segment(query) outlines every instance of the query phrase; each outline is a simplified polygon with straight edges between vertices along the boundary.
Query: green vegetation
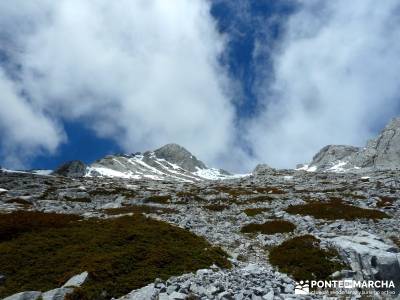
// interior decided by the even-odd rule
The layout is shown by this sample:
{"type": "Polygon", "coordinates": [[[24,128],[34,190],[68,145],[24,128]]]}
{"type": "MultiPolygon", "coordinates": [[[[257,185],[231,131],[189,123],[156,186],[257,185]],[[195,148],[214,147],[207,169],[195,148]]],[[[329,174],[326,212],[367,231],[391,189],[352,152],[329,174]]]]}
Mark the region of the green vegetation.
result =
{"type": "Polygon", "coordinates": [[[114,208],[104,209],[103,212],[109,215],[114,215],[127,214],[131,213],[136,214],[147,213],[145,214],[154,213],[160,214],[171,213],[176,213],[176,210],[169,208],[162,208],[153,206],[143,205],[133,205],[129,206],[125,206],[117,208],[114,208]]]}
{"type": "Polygon", "coordinates": [[[327,202],[312,202],[300,205],[290,206],[285,211],[291,214],[310,215],[316,218],[321,219],[333,220],[342,219],[346,220],[365,219],[377,219],[388,218],[389,216],[385,213],[378,210],[366,209],[354,206],[345,203],[340,199],[334,198],[327,202]]]}
{"type": "Polygon", "coordinates": [[[166,204],[170,203],[171,197],[170,195],[154,195],[149,197],[144,200],[145,203],[153,203],[162,204],[166,204]]]}
{"type": "Polygon", "coordinates": [[[292,275],[297,280],[325,280],[334,272],[345,268],[345,265],[339,261],[339,257],[337,251],[333,249],[325,250],[320,248],[318,239],[310,235],[306,235],[290,239],[275,247],[269,252],[269,260],[271,264],[279,268],[280,271],[292,275]]]}
{"type": "Polygon", "coordinates": [[[262,224],[256,224],[254,223],[243,226],[241,230],[242,233],[252,233],[259,232],[263,234],[270,234],[283,233],[292,232],[295,230],[296,226],[292,223],[288,221],[282,220],[271,220],[273,221],[268,221],[262,224]]]}
{"type": "Polygon", "coordinates": [[[244,212],[247,216],[252,217],[267,211],[269,211],[269,209],[267,208],[247,208],[249,209],[245,209],[244,212]]]}
{"type": "Polygon", "coordinates": [[[218,212],[225,210],[229,208],[227,205],[217,204],[212,204],[204,206],[203,206],[205,209],[218,212]]]}
{"type": "Polygon", "coordinates": [[[109,299],[122,296],[134,289],[148,284],[156,278],[166,279],[173,276],[208,267],[214,263],[224,268],[231,267],[226,255],[220,248],[212,247],[206,240],[180,228],[139,215],[103,220],[98,219],[80,220],[77,216],[36,213],[19,212],[0,216],[0,270],[6,277],[6,281],[0,288],[0,298],[25,290],[49,290],[60,286],[72,276],[85,271],[89,271],[89,280],[69,299],[109,299]]]}
{"type": "Polygon", "coordinates": [[[62,215],[51,213],[30,212],[26,211],[19,211],[8,214],[0,214],[0,243],[6,241],[14,239],[26,233],[35,232],[39,232],[45,230],[49,228],[60,228],[68,226],[71,222],[79,220],[79,217],[74,215],[62,215]]]}

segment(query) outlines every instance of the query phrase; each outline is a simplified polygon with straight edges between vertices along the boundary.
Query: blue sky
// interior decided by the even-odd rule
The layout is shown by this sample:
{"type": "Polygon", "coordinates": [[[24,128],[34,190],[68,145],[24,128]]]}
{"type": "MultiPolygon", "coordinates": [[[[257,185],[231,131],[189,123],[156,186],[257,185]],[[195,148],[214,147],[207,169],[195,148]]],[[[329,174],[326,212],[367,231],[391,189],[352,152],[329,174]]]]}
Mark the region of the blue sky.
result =
{"type": "Polygon", "coordinates": [[[400,6],[393,0],[384,3],[358,0],[348,4],[343,0],[322,1],[282,0],[239,1],[217,0],[178,0],[174,6],[167,6],[163,0],[156,0],[148,4],[130,0],[122,0],[117,5],[101,0],[84,3],[77,0],[53,2],[47,0],[17,1],[12,4],[0,3],[0,102],[9,109],[0,114],[0,165],[12,168],[37,168],[52,169],[68,160],[79,159],[89,163],[110,153],[142,151],[159,147],[168,142],[180,143],[210,165],[236,171],[247,171],[260,161],[279,167],[292,167],[297,163],[307,162],[320,147],[332,143],[362,145],[400,111],[398,80],[400,62],[397,54],[400,49],[399,21],[395,12],[400,6]]]}

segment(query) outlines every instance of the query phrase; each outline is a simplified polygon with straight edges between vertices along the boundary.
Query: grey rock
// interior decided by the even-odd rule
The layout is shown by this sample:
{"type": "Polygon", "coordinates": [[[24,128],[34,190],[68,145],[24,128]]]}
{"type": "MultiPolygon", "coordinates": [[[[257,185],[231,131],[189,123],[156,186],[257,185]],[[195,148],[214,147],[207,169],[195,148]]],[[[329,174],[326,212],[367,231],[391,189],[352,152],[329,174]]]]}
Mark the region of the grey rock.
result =
{"type": "Polygon", "coordinates": [[[38,291],[27,291],[25,292],[21,292],[5,298],[2,300],[35,300],[39,299],[42,295],[42,293],[38,291]]]}
{"type": "Polygon", "coordinates": [[[366,232],[362,232],[355,236],[339,236],[332,239],[334,245],[338,248],[339,252],[355,273],[354,277],[358,280],[393,280],[397,289],[396,292],[400,292],[400,254],[393,251],[393,246],[384,242],[378,237],[366,232]]]}
{"type": "Polygon", "coordinates": [[[72,161],[69,161],[62,165],[53,172],[54,175],[58,175],[68,177],[76,178],[85,176],[86,172],[86,165],[81,161],[76,160],[72,161]]]}

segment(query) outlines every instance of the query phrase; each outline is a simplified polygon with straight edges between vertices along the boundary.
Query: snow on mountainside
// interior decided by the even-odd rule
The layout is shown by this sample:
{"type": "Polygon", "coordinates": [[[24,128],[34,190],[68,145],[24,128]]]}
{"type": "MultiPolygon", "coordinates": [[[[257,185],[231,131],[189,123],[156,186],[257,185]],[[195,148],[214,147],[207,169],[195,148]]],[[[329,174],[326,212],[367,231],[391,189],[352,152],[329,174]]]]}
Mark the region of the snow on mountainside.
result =
{"type": "Polygon", "coordinates": [[[232,175],[225,171],[213,168],[209,168],[188,151],[184,148],[176,144],[168,144],[154,151],[148,151],[144,153],[137,153],[130,155],[111,155],[97,161],[87,168],[86,176],[91,177],[117,177],[131,179],[174,180],[186,182],[193,182],[200,181],[205,179],[209,180],[228,179],[240,177],[242,175],[232,175]]]}

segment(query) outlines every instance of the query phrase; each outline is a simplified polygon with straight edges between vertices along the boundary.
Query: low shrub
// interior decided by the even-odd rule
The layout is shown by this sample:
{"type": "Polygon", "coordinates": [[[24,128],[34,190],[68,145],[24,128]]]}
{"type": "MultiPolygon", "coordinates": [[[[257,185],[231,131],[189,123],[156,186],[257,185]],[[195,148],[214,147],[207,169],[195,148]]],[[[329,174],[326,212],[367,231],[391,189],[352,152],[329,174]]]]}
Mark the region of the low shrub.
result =
{"type": "Polygon", "coordinates": [[[166,204],[170,203],[171,197],[170,195],[154,195],[149,197],[144,200],[145,203],[153,203],[162,204],[166,204]]]}
{"type": "Polygon", "coordinates": [[[249,209],[245,209],[244,212],[247,216],[252,217],[267,211],[269,211],[269,209],[267,208],[247,208],[249,209]]]}
{"type": "Polygon", "coordinates": [[[279,268],[279,271],[289,274],[297,281],[304,280],[323,280],[328,279],[329,276],[336,271],[344,269],[345,265],[339,260],[339,256],[336,250],[332,249],[325,250],[320,248],[318,239],[310,235],[306,235],[290,239],[275,247],[269,252],[269,260],[271,264],[279,268]]]}
{"type": "Polygon", "coordinates": [[[335,220],[340,219],[348,220],[363,219],[377,219],[388,218],[389,216],[385,213],[378,210],[360,208],[355,206],[344,203],[341,199],[335,198],[337,199],[332,199],[328,202],[310,202],[305,204],[290,206],[285,211],[291,214],[308,215],[312,216],[319,219],[335,220]]]}
{"type": "Polygon", "coordinates": [[[296,228],[296,226],[292,223],[288,221],[282,220],[271,220],[273,221],[268,221],[262,224],[257,224],[253,223],[243,226],[241,230],[242,233],[252,233],[259,232],[263,234],[271,234],[282,233],[293,232],[296,228]]]}
{"type": "Polygon", "coordinates": [[[0,214],[0,242],[11,240],[23,234],[31,232],[37,232],[51,228],[61,228],[67,226],[72,222],[81,219],[77,216],[73,215],[62,215],[51,213],[45,213],[25,211],[17,211],[12,213],[6,214],[0,214]]]}
{"type": "MultiPolygon", "coordinates": [[[[183,229],[139,215],[104,220],[94,219],[76,221],[65,220],[74,216],[55,215],[52,222],[44,222],[46,229],[27,232],[21,235],[0,243],[0,269],[7,279],[0,288],[0,298],[19,292],[27,290],[37,290],[46,291],[60,286],[72,276],[85,271],[89,271],[89,279],[70,299],[94,299],[98,300],[116,298],[128,293],[133,289],[139,288],[153,282],[157,277],[165,280],[170,277],[208,267],[213,264],[226,268],[231,267],[225,253],[219,248],[213,247],[203,238],[195,235],[183,229]],[[61,226],[51,227],[47,226],[53,222],[59,225],[60,219],[64,221],[61,226]]],[[[32,224],[43,223],[43,218],[50,218],[39,213],[30,218],[32,224]]],[[[21,220],[27,223],[25,215],[21,220]]],[[[15,220],[21,219],[14,215],[15,220]]]]}

